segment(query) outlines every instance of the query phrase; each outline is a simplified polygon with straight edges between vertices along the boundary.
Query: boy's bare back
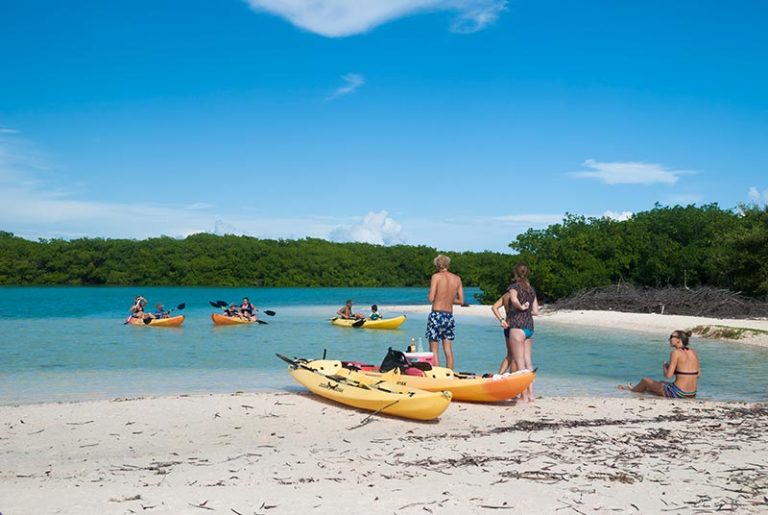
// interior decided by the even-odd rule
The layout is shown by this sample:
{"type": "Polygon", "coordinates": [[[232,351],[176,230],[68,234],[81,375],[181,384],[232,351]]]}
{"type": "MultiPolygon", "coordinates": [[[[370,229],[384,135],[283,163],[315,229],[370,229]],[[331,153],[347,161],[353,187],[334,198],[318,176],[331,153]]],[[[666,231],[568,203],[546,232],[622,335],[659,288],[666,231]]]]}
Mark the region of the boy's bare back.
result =
{"type": "Polygon", "coordinates": [[[432,311],[437,311],[452,312],[453,303],[463,304],[464,300],[463,285],[460,277],[450,272],[446,269],[442,269],[432,275],[428,299],[432,305],[432,311]]]}

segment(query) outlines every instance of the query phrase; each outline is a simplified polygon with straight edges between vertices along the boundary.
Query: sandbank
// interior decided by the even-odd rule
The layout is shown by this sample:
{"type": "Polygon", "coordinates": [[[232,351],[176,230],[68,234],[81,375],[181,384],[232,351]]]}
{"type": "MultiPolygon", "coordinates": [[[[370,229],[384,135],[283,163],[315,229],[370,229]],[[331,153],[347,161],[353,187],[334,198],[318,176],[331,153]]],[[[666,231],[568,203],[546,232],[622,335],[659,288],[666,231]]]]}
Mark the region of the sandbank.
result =
{"type": "Polygon", "coordinates": [[[437,422],[422,423],[379,416],[333,404],[303,391],[156,398],[0,407],[0,512],[11,515],[39,514],[208,513],[246,514],[261,513],[499,513],[498,509],[529,513],[634,513],[734,511],[745,513],[766,513],[768,481],[768,406],[761,404],[672,401],[627,394],[626,398],[539,398],[534,405],[453,403],[437,422]]]}
{"type": "MultiPolygon", "coordinates": [[[[768,319],[720,319],[703,317],[638,313],[629,313],[613,311],[573,310],[551,310],[544,306],[541,315],[535,319],[537,326],[556,325],[572,325],[652,333],[667,332],[680,329],[684,330],[702,326],[709,327],[721,327],[747,329],[739,338],[729,338],[723,335],[717,338],[748,344],[768,347],[768,319]]],[[[490,307],[486,305],[455,306],[454,312],[458,320],[462,316],[487,317],[490,323],[494,323],[490,307]]],[[[405,305],[403,306],[383,306],[379,309],[388,314],[404,313],[409,314],[427,314],[431,309],[429,305],[405,305]]]]}

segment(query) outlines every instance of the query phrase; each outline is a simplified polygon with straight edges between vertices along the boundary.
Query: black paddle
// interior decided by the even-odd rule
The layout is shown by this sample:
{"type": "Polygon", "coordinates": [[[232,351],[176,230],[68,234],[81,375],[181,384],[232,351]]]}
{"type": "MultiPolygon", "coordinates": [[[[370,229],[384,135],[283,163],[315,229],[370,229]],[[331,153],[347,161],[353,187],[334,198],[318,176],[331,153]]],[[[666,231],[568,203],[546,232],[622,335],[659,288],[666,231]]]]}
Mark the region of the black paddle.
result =
{"type": "Polygon", "coordinates": [[[357,328],[361,327],[365,324],[366,320],[367,319],[359,319],[352,323],[352,327],[357,328]]]}
{"type": "Polygon", "coordinates": [[[297,366],[299,363],[295,360],[278,353],[276,353],[276,356],[282,360],[293,366],[297,366]]]}

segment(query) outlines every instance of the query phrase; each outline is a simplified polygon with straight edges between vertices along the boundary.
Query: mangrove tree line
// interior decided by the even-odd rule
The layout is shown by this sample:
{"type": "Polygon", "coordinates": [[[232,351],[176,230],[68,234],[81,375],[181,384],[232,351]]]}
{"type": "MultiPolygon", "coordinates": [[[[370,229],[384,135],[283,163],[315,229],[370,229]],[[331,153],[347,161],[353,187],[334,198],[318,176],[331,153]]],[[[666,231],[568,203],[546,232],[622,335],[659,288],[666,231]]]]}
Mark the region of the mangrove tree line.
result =
{"type": "MultiPolygon", "coordinates": [[[[436,249],[424,246],[385,246],[362,243],[337,243],[311,238],[296,240],[268,240],[235,235],[220,236],[202,233],[179,239],[163,237],[140,240],[88,238],[70,240],[50,239],[31,241],[0,231],[0,285],[170,285],[193,286],[344,287],[427,286],[433,269],[432,261],[437,253],[436,249]]],[[[447,253],[453,258],[452,269],[461,274],[466,285],[480,285],[497,281],[496,270],[510,270],[512,256],[493,252],[447,253]]]]}
{"type": "MultiPolygon", "coordinates": [[[[626,283],[642,287],[693,287],[706,286],[728,289],[757,299],[768,296],[768,207],[743,206],[735,210],[720,209],[717,205],[661,207],[657,204],[654,209],[634,214],[631,218],[621,221],[605,217],[597,218],[569,215],[560,223],[538,230],[531,229],[517,237],[509,246],[518,253],[517,258],[528,263],[531,269],[531,280],[541,296],[549,300],[555,300],[585,289],[611,284],[626,283]]],[[[495,288],[486,289],[490,298],[504,291],[507,281],[501,279],[495,288]]]]}

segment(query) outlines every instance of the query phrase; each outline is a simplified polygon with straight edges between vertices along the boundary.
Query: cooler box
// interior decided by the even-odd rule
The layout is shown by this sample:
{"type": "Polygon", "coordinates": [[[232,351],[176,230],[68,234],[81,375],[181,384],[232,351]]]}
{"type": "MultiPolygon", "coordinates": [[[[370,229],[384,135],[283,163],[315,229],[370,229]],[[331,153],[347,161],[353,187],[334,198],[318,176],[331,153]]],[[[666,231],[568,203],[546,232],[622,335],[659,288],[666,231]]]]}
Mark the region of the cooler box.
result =
{"type": "Polygon", "coordinates": [[[416,352],[410,353],[406,352],[405,355],[407,359],[411,362],[425,362],[430,364],[434,366],[434,354],[431,352],[416,352]]]}

